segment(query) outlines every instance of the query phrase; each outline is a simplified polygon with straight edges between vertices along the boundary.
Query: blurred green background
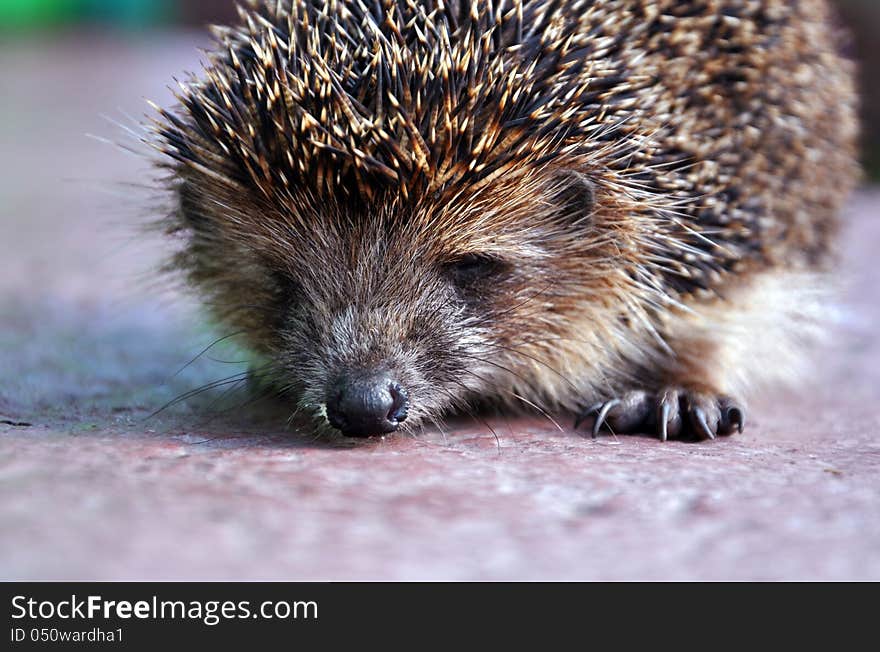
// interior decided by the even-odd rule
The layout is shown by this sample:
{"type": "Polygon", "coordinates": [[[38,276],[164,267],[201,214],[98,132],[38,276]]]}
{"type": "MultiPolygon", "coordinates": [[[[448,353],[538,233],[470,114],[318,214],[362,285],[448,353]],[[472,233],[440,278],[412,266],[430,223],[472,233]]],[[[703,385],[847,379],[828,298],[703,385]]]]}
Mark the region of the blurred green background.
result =
{"type": "MultiPolygon", "coordinates": [[[[228,20],[235,16],[234,0],[0,0],[0,39],[12,33],[20,34],[52,28],[102,28],[147,29],[180,25],[197,25],[228,20]]],[[[866,172],[870,178],[880,181],[880,0],[832,0],[837,6],[843,23],[850,29],[848,54],[859,62],[863,102],[863,155],[866,172]]]]}
{"type": "Polygon", "coordinates": [[[84,21],[93,22],[108,22],[134,26],[154,23],[173,19],[175,15],[175,8],[173,0],[0,0],[0,22],[7,28],[17,28],[36,27],[84,21]]]}

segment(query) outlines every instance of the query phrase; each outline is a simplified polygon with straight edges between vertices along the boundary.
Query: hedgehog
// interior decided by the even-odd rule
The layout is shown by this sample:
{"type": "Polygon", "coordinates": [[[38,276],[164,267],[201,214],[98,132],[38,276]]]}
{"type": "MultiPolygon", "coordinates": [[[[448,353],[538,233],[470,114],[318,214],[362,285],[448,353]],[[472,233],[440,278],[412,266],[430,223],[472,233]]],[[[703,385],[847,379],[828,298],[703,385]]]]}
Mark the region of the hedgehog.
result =
{"type": "Polygon", "coordinates": [[[743,431],[747,397],[770,383],[795,380],[829,309],[827,295],[840,209],[855,182],[856,104],[852,66],[825,0],[265,0],[240,6],[237,25],[211,27],[215,41],[199,72],[180,82],[174,107],[157,110],[147,142],[160,152],[157,163],[175,204],[163,227],[178,244],[169,266],[181,272],[220,322],[242,337],[253,358],[251,375],[322,430],[356,438],[408,431],[489,405],[575,418],[575,428],[593,416],[593,437],[601,430],[703,440],[743,431]]]}

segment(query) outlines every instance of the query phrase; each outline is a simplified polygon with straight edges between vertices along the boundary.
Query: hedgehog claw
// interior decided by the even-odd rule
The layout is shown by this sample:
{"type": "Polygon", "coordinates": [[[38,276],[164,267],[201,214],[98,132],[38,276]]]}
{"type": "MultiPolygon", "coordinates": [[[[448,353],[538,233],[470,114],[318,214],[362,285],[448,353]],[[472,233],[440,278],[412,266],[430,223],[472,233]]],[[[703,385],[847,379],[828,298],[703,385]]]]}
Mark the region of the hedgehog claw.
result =
{"type": "Polygon", "coordinates": [[[597,438],[603,424],[604,424],[610,410],[622,402],[618,399],[612,399],[603,405],[594,423],[592,431],[592,437],[597,438]]]}
{"type": "Polygon", "coordinates": [[[691,421],[695,431],[703,439],[714,439],[717,437],[710,427],[707,422],[707,416],[704,410],[696,406],[691,413],[691,421]]]}
{"type": "Polygon", "coordinates": [[[745,419],[742,411],[738,408],[731,408],[728,412],[728,421],[731,423],[736,425],[737,430],[740,434],[743,432],[745,419]]]}
{"type": "Polygon", "coordinates": [[[742,407],[738,405],[728,398],[725,398],[720,401],[721,405],[721,422],[719,426],[719,432],[724,435],[731,434],[735,430],[742,434],[745,424],[745,413],[742,407]]]}
{"type": "Polygon", "coordinates": [[[665,401],[660,404],[660,411],[658,427],[659,437],[662,442],[666,442],[668,438],[668,424],[670,412],[670,405],[665,401]]]}
{"type": "Polygon", "coordinates": [[[662,442],[680,437],[698,440],[714,440],[719,435],[726,436],[736,431],[742,432],[745,421],[743,408],[733,399],[671,386],[653,395],[642,391],[634,391],[593,405],[579,414],[574,427],[579,427],[588,416],[595,416],[591,434],[595,439],[603,428],[622,434],[654,431],[662,442]]]}
{"type": "Polygon", "coordinates": [[[681,422],[679,392],[675,389],[669,389],[662,393],[659,399],[659,406],[657,422],[657,432],[661,441],[665,442],[670,437],[677,437],[681,429],[681,422]]]}

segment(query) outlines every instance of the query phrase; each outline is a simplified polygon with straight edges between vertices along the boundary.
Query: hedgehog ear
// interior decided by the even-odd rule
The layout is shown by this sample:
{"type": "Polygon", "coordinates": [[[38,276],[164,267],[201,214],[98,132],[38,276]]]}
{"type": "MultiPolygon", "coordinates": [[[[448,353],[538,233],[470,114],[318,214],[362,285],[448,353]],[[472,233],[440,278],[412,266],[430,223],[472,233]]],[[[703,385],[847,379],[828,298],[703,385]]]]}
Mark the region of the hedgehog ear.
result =
{"type": "Polygon", "coordinates": [[[567,169],[557,173],[552,180],[552,192],[553,202],[559,209],[560,216],[567,220],[579,221],[588,219],[593,213],[595,206],[595,186],[588,176],[578,171],[567,169]]]}

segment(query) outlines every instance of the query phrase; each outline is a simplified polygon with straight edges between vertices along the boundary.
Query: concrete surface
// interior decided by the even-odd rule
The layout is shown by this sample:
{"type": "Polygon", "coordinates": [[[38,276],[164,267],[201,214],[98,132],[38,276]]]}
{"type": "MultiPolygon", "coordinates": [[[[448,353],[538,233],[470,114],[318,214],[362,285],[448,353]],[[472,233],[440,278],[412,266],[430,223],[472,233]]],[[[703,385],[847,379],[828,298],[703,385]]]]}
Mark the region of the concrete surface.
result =
{"type": "Polygon", "coordinates": [[[98,116],[143,115],[143,96],[168,101],[164,85],[175,72],[195,66],[194,36],[56,36],[53,43],[8,41],[0,45],[0,567],[1,579],[880,579],[880,409],[879,267],[877,261],[879,191],[864,191],[851,204],[845,250],[848,285],[833,345],[816,353],[821,370],[794,393],[763,397],[743,436],[696,445],[637,437],[592,439],[570,431],[559,432],[542,420],[492,420],[495,436],[484,424],[463,422],[418,438],[393,437],[354,447],[314,441],[261,409],[237,410],[242,394],[213,392],[149,418],[150,413],[183,392],[243,370],[233,349],[220,345],[174,375],[213,339],[187,301],[151,275],[161,244],[139,235],[136,226],[151,210],[137,184],[150,184],[148,166],[84,135],[88,132],[118,139],[121,131],[98,116]]]}

